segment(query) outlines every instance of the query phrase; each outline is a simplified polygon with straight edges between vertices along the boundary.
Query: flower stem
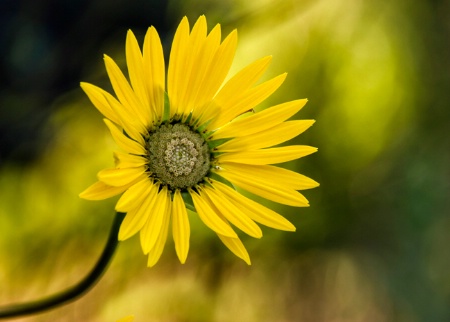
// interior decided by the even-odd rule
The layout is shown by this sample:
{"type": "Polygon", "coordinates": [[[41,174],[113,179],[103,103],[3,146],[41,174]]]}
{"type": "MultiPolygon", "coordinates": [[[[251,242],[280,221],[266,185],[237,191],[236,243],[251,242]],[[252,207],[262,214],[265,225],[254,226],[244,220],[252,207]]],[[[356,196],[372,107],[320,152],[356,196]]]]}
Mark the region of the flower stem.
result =
{"type": "Polygon", "coordinates": [[[16,304],[0,307],[0,319],[5,318],[18,317],[48,310],[67,303],[76,299],[93,287],[105,271],[118,245],[118,232],[125,215],[124,213],[117,213],[114,220],[106,245],[100,257],[95,266],[85,278],[75,285],[59,293],[49,296],[45,298],[30,302],[16,304]]]}

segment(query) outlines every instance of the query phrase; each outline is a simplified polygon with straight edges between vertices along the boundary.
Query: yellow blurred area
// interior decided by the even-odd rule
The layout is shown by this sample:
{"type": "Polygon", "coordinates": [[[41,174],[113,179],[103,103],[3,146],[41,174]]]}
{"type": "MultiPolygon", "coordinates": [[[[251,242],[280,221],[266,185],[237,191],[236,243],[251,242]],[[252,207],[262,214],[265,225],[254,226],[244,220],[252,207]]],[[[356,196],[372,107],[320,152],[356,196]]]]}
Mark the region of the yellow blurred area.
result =
{"type": "MultiPolygon", "coordinates": [[[[292,97],[305,95],[308,87],[302,85],[310,82],[306,75],[311,74],[315,77],[324,77],[327,81],[323,93],[315,92],[319,99],[326,95],[326,102],[320,108],[320,114],[311,111],[319,121],[316,126],[333,133],[320,147],[321,152],[331,159],[341,154],[348,168],[357,169],[376,157],[399,130],[404,130],[405,125],[414,115],[414,109],[407,109],[407,104],[413,100],[414,93],[407,93],[408,88],[412,85],[410,79],[411,61],[403,55],[395,34],[389,33],[393,23],[387,19],[396,8],[385,8],[383,13],[369,11],[368,6],[358,0],[341,2],[325,0],[312,2],[294,1],[266,1],[270,8],[265,8],[247,20],[241,22],[238,56],[242,61],[247,62],[259,55],[274,55],[273,70],[277,72],[289,71],[288,84],[277,97],[292,97]]],[[[307,108],[314,108],[318,103],[317,97],[308,97],[310,101],[307,108]]],[[[255,2],[248,2],[248,11],[255,7],[255,2]]]]}
{"type": "MultiPolygon", "coordinates": [[[[186,265],[178,263],[171,236],[160,261],[154,268],[148,269],[137,236],[121,243],[109,269],[97,285],[81,299],[57,309],[14,321],[115,321],[132,313],[137,321],[213,321],[272,322],[297,321],[326,322],[443,321],[449,316],[450,281],[448,274],[450,259],[445,245],[449,245],[448,186],[450,157],[447,148],[447,116],[439,103],[431,100],[438,92],[448,98],[448,82],[441,89],[421,82],[424,59],[428,53],[424,41],[416,36],[420,28],[435,28],[430,6],[416,0],[414,9],[405,1],[396,2],[351,0],[347,1],[244,0],[212,1],[169,1],[167,12],[160,12],[174,22],[167,35],[161,32],[165,53],[169,52],[173,32],[181,16],[188,15],[191,25],[201,13],[207,16],[209,29],[218,22],[222,25],[222,40],[234,27],[238,29],[238,51],[229,76],[260,57],[273,55],[272,63],[263,81],[287,71],[289,75],[281,88],[257,109],[264,108],[293,99],[308,98],[308,103],[295,119],[316,119],[315,125],[292,142],[319,147],[319,153],[284,165],[321,182],[321,187],[304,193],[311,203],[311,208],[293,208],[257,199],[287,217],[298,228],[293,234],[263,228],[263,239],[241,236],[253,262],[250,267],[230,253],[196,216],[191,215],[191,246],[186,265]],[[417,22],[422,14],[429,19],[419,28],[417,22]],[[435,115],[429,125],[424,120],[426,115],[435,115]],[[424,102],[431,104],[424,113],[424,102]]],[[[53,113],[43,126],[55,133],[33,163],[25,166],[4,160],[0,171],[0,306],[35,299],[62,290],[82,279],[99,257],[113,220],[115,199],[97,202],[81,200],[77,195],[95,181],[97,172],[113,164],[112,153],[116,148],[100,115],[78,87],[55,99],[53,113]]],[[[85,81],[104,87],[108,86],[101,56],[94,56],[86,64],[85,81]]],[[[119,38],[107,41],[108,48],[100,48],[123,64],[126,29],[116,31],[119,38]]]]}

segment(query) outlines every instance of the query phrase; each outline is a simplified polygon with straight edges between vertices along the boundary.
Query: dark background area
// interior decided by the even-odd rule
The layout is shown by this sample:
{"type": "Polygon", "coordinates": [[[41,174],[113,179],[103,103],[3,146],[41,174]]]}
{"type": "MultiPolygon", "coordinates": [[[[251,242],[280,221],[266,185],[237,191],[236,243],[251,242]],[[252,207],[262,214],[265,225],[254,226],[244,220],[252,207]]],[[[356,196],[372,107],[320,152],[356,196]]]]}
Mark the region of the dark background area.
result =
{"type": "Polygon", "coordinates": [[[92,68],[92,62],[103,55],[102,44],[118,32],[137,28],[143,30],[147,28],[149,21],[164,35],[169,23],[166,15],[167,1],[89,1],[79,0],[57,1],[50,0],[38,1],[14,1],[2,0],[0,4],[0,45],[1,65],[0,128],[1,142],[0,161],[8,159],[25,164],[34,160],[47,140],[51,140],[54,133],[41,133],[44,126],[56,106],[52,105],[55,98],[77,87],[86,69],[92,68]]]}

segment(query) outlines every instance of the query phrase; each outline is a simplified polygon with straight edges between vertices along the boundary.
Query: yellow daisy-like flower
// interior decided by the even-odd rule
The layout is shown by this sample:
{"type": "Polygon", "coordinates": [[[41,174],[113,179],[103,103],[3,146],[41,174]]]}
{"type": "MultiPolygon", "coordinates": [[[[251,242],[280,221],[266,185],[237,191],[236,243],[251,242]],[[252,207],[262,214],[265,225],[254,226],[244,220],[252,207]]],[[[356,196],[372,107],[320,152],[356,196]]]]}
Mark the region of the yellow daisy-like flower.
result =
{"type": "Polygon", "coordinates": [[[284,81],[286,73],[255,86],[255,82],[263,75],[272,57],[264,57],[247,66],[222,85],[233,61],[237,42],[237,32],[233,31],[221,42],[221,25],[216,25],[208,35],[206,18],[201,16],[190,31],[187,17],[183,18],[174,36],[167,76],[167,93],[165,89],[165,66],[162,46],[156,30],[151,26],[145,36],[142,52],[133,33],[128,31],[126,42],[126,59],[130,83],[113,60],[105,55],[106,69],[117,98],[92,84],[82,83],[81,86],[97,109],[106,117],[105,122],[121,151],[115,152],[116,167],[99,171],[97,182],[79,195],[83,198],[94,200],[104,199],[123,193],[116,205],[116,211],[127,213],[119,231],[119,240],[124,240],[139,232],[143,252],[148,255],[148,266],[153,266],[161,256],[168,234],[170,222],[176,251],[180,261],[184,264],[189,250],[190,229],[187,208],[197,213],[206,226],[213,230],[230,250],[250,265],[249,256],[232,225],[254,238],[260,238],[262,233],[258,223],[280,230],[294,231],[295,227],[282,216],[237,192],[233,185],[278,203],[300,207],[309,206],[306,198],[297,191],[318,186],[317,182],[295,172],[271,165],[293,160],[314,153],[317,148],[301,145],[274,147],[300,134],[313,124],[313,120],[287,120],[304,106],[306,99],[297,100],[274,106],[254,114],[253,108],[270,96],[284,81]]]}

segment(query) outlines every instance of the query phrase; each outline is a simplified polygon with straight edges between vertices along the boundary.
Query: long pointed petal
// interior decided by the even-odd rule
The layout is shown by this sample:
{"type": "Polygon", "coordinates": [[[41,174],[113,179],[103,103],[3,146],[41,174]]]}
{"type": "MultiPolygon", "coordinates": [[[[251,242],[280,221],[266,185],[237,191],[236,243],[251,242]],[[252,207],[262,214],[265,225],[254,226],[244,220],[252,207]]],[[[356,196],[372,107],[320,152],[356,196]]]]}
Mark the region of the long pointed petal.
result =
{"type": "Polygon", "coordinates": [[[161,229],[155,244],[148,254],[148,258],[147,267],[153,267],[157,263],[163,251],[167,238],[172,208],[171,204],[170,195],[166,189],[167,198],[168,198],[164,215],[161,229]]]}
{"type": "Polygon", "coordinates": [[[128,189],[120,198],[115,206],[115,210],[119,212],[127,212],[141,205],[143,201],[149,193],[153,185],[153,181],[147,178],[138,182],[128,189]]]}
{"type": "Polygon", "coordinates": [[[179,107],[180,96],[182,95],[183,83],[183,78],[185,74],[186,67],[187,51],[189,40],[189,22],[185,16],[180,23],[175,34],[171,49],[168,70],[168,79],[167,83],[168,87],[168,93],[170,100],[170,116],[172,117],[177,111],[179,107]]]}
{"type": "Polygon", "coordinates": [[[205,187],[204,191],[216,206],[222,215],[234,225],[241,230],[253,237],[258,238],[262,238],[262,232],[258,225],[257,225],[244,213],[236,206],[224,195],[218,191],[209,187],[205,187]]]}
{"type": "Polygon", "coordinates": [[[214,81],[214,80],[208,72],[208,68],[220,44],[220,40],[221,34],[220,25],[216,25],[216,26],[205,39],[201,38],[199,39],[200,43],[197,44],[193,43],[192,46],[199,47],[199,51],[197,55],[193,54],[192,68],[188,83],[186,87],[186,91],[184,99],[185,113],[186,114],[198,107],[203,105],[206,101],[210,101],[214,93],[208,93],[204,90],[206,86],[214,81]]]}
{"type": "Polygon", "coordinates": [[[123,133],[117,126],[107,119],[103,119],[105,123],[109,129],[114,140],[121,149],[129,153],[131,153],[139,155],[145,155],[146,151],[143,145],[135,141],[130,139],[123,134],[123,133]]]}
{"type": "Polygon", "coordinates": [[[226,236],[219,234],[217,234],[220,239],[228,249],[232,252],[237,256],[242,259],[249,265],[251,265],[251,263],[249,255],[243,244],[239,238],[234,238],[226,236]]]}
{"type": "Polygon", "coordinates": [[[288,121],[275,126],[267,130],[251,135],[230,140],[217,147],[217,152],[230,152],[244,150],[258,150],[256,149],[271,147],[289,140],[300,134],[310,127],[315,121],[311,120],[297,120],[293,121],[288,121]]]}
{"type": "Polygon", "coordinates": [[[111,108],[118,116],[121,122],[116,124],[120,125],[126,131],[128,135],[138,142],[142,142],[143,138],[143,135],[147,133],[147,130],[144,125],[140,122],[136,121],[136,118],[134,112],[128,110],[115,98],[110,94],[106,92],[103,92],[104,97],[111,108]]]}
{"type": "Polygon", "coordinates": [[[294,231],[296,230],[295,226],[286,219],[277,213],[270,209],[244,196],[235,190],[217,181],[213,180],[213,186],[227,196],[235,204],[245,212],[250,218],[259,223],[272,228],[281,230],[290,231],[294,231]]]}
{"type": "Polygon", "coordinates": [[[185,67],[182,74],[179,75],[180,79],[180,92],[178,109],[177,113],[179,114],[188,115],[192,108],[192,95],[193,86],[196,81],[196,76],[198,71],[196,68],[201,66],[201,62],[197,62],[201,55],[201,52],[204,46],[207,34],[207,25],[205,16],[201,15],[194,25],[190,34],[187,50],[184,54],[186,56],[185,67]]]}
{"type": "Polygon", "coordinates": [[[101,170],[97,175],[99,180],[102,181],[108,185],[117,187],[124,186],[132,182],[142,176],[145,172],[145,168],[141,167],[139,168],[126,168],[122,169],[114,168],[101,170]]]}
{"type": "Polygon", "coordinates": [[[167,192],[167,187],[164,187],[158,194],[155,199],[155,203],[151,207],[147,207],[148,219],[141,231],[140,237],[141,241],[141,244],[144,254],[148,254],[154,246],[161,231],[164,219],[166,212],[166,205],[168,201],[169,203],[167,192]]]}
{"type": "Polygon", "coordinates": [[[143,53],[144,77],[147,87],[150,104],[152,110],[155,114],[154,118],[156,122],[160,122],[163,116],[164,104],[165,76],[165,65],[162,45],[158,33],[154,27],[150,27],[147,32],[144,40],[143,53]]]}
{"type": "Polygon", "coordinates": [[[262,185],[269,185],[284,188],[288,188],[296,190],[302,190],[314,188],[320,185],[317,182],[305,176],[293,171],[278,167],[269,165],[251,165],[235,163],[222,163],[221,167],[250,182],[258,182],[262,185]]]}
{"type": "Polygon", "coordinates": [[[143,107],[146,107],[145,110],[146,117],[150,119],[149,99],[147,90],[145,86],[144,78],[143,58],[136,38],[131,30],[128,30],[126,40],[126,58],[129,76],[132,87],[135,94],[141,103],[143,107]]]}
{"type": "Polygon", "coordinates": [[[208,67],[206,74],[208,77],[208,82],[203,82],[202,88],[203,98],[198,104],[192,115],[199,119],[199,123],[202,124],[212,118],[214,109],[210,108],[208,110],[208,103],[218,90],[219,89],[228,73],[235,55],[237,43],[237,31],[233,30],[224,40],[217,50],[208,67]]]}
{"type": "Polygon", "coordinates": [[[183,200],[180,191],[176,190],[174,194],[172,206],[172,213],[173,219],[172,223],[173,235],[174,242],[177,255],[181,263],[184,264],[186,260],[188,254],[189,248],[190,230],[190,226],[187,211],[183,200]]]}
{"type": "Polygon", "coordinates": [[[214,118],[209,127],[214,129],[224,125],[243,113],[252,109],[268,97],[279,88],[284,81],[287,74],[285,73],[241,93],[241,95],[235,95],[226,102],[220,105],[221,113],[218,118],[214,118]]]}
{"type": "Polygon", "coordinates": [[[272,58],[271,56],[266,56],[248,65],[227,81],[225,85],[219,91],[214,99],[220,106],[224,105],[236,96],[240,96],[252,86],[262,75],[266,70],[271,62],[272,58]]]}
{"type": "Polygon", "coordinates": [[[121,120],[115,111],[113,110],[103,94],[104,91],[100,88],[91,84],[82,82],[81,81],[80,85],[83,90],[87,95],[93,104],[104,116],[117,124],[121,124],[121,120]]]}
{"type": "Polygon", "coordinates": [[[219,234],[235,238],[237,238],[236,234],[229,224],[222,220],[218,215],[211,207],[204,195],[200,195],[190,189],[189,192],[193,200],[195,208],[201,220],[212,230],[219,234]]]}
{"type": "Polygon", "coordinates": [[[211,139],[216,139],[247,136],[259,132],[264,131],[288,119],[296,113],[306,104],[307,100],[305,99],[301,99],[280,104],[266,109],[262,111],[244,118],[240,118],[231,122],[220,128],[209,138],[211,139]]]}
{"type": "Polygon", "coordinates": [[[278,186],[272,185],[268,185],[263,182],[259,181],[251,181],[246,178],[243,178],[239,175],[230,171],[226,171],[225,169],[215,172],[234,184],[250,192],[260,196],[269,200],[288,205],[300,207],[305,207],[309,206],[307,199],[303,195],[296,191],[288,187],[284,188],[278,186]]]}
{"type": "Polygon", "coordinates": [[[138,121],[142,123],[145,127],[149,127],[151,123],[150,114],[142,104],[139,100],[120,69],[114,61],[108,56],[104,54],[104,59],[107,72],[114,90],[119,100],[128,110],[132,110],[136,116],[138,121]]]}
{"type": "Polygon", "coordinates": [[[122,186],[111,186],[101,181],[97,181],[89,187],[79,194],[79,197],[87,200],[101,200],[109,198],[117,195],[123,192],[129,188],[130,184],[122,186]]]}
{"type": "Polygon", "coordinates": [[[218,156],[219,162],[232,162],[257,165],[272,164],[282,163],[289,161],[300,158],[313,153],[317,151],[317,148],[309,146],[301,145],[294,145],[282,147],[270,148],[253,151],[245,151],[225,153],[218,156]]]}
{"type": "Polygon", "coordinates": [[[116,161],[116,168],[126,168],[141,167],[145,166],[148,162],[148,161],[145,157],[138,155],[134,155],[127,153],[126,153],[118,151],[114,152],[114,158],[116,161]]]}
{"type": "Polygon", "coordinates": [[[149,205],[153,203],[158,189],[156,185],[150,183],[142,193],[142,195],[139,199],[135,199],[132,209],[128,212],[121,225],[119,232],[119,240],[125,240],[131,237],[143,228],[144,224],[147,222],[149,214],[147,210],[149,205]]]}

